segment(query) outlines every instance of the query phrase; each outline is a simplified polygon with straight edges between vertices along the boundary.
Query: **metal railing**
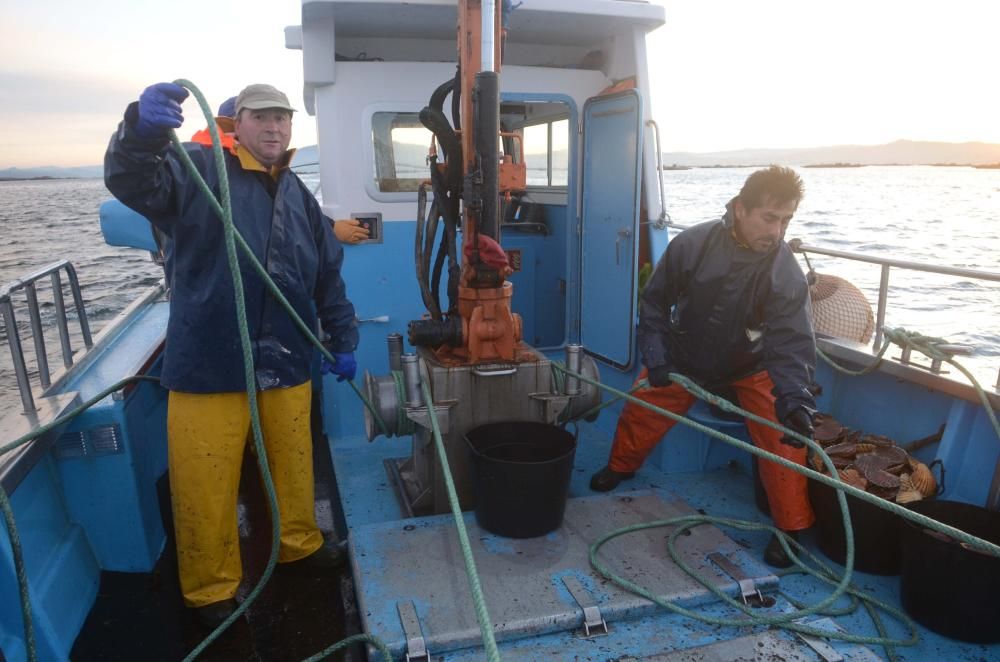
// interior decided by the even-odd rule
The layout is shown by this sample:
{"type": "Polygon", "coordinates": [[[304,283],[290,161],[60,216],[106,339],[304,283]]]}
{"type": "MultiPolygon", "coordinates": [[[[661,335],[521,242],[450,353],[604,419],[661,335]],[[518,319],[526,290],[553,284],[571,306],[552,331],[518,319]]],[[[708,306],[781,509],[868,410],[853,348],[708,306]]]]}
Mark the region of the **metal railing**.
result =
{"type": "Polygon", "coordinates": [[[791,249],[798,253],[809,253],[834,257],[880,265],[881,272],[873,347],[874,352],[881,348],[888,292],[890,267],[897,267],[909,270],[990,281],[1000,282],[1000,273],[961,268],[934,265],[906,260],[874,256],[807,245],[799,239],[793,239],[788,242],[791,249]]]}
{"type": "Polygon", "coordinates": [[[655,120],[650,119],[645,123],[653,129],[656,160],[658,189],[660,205],[660,213],[657,220],[652,223],[656,229],[663,229],[671,225],[669,216],[666,206],[666,196],[663,172],[662,153],[659,128],[655,120]]]}
{"type": "MultiPolygon", "coordinates": [[[[883,330],[887,306],[890,271],[892,267],[922,272],[940,274],[996,282],[1000,282],[1000,273],[972,269],[944,266],[825,248],[806,244],[800,239],[792,239],[787,242],[793,252],[805,254],[810,253],[880,265],[881,272],[876,314],[874,340],[872,346],[874,353],[880,349],[884,335],[883,330]]],[[[939,348],[953,354],[969,354],[973,348],[960,345],[946,345],[939,348]]],[[[687,230],[690,226],[668,221],[664,226],[680,230],[687,230]]],[[[937,373],[941,369],[940,361],[935,361],[931,367],[931,371],[937,373]]],[[[1000,393],[1000,369],[998,373],[995,389],[1000,393]]],[[[909,355],[907,350],[902,358],[902,363],[908,363],[909,355]]]]}
{"type": "Polygon", "coordinates": [[[65,270],[69,283],[81,330],[81,334],[86,348],[92,347],[93,343],[77,275],[75,269],[67,259],[52,263],[27,276],[9,283],[0,289],[0,308],[6,329],[24,412],[29,413],[36,411],[30,377],[25,360],[24,352],[17,326],[12,295],[21,290],[25,292],[40,385],[43,390],[51,386],[51,376],[43,331],[37,291],[35,283],[46,276],[51,278],[53,302],[55,310],[55,320],[59,333],[64,368],[72,367],[74,361],[60,272],[65,270]]]}

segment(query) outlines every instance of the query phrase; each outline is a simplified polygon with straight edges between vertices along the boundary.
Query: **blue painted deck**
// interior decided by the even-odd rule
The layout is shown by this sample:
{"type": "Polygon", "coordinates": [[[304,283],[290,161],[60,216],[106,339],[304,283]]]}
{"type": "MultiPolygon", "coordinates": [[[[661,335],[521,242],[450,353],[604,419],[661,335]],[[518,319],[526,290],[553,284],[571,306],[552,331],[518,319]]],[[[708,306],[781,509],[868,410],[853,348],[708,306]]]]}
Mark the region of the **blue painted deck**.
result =
{"type": "MultiPolygon", "coordinates": [[[[755,508],[748,454],[677,428],[658,449],[659,457],[650,459],[633,480],[624,482],[611,495],[664,489],[709,515],[771,523],[755,508]],[[667,472],[657,467],[657,461],[672,465],[687,465],[700,460],[716,468],[706,471],[667,472]]],[[[703,624],[678,615],[664,613],[639,620],[610,622],[611,635],[586,640],[569,631],[502,643],[499,648],[504,659],[608,659],[623,655],[649,655],[669,650],[685,649],[746,635],[752,629],[722,628],[703,624]]],[[[386,458],[406,455],[410,440],[380,438],[371,443],[359,435],[341,439],[331,439],[331,450],[348,531],[403,519],[381,462],[386,458]]],[[[597,425],[581,424],[569,498],[595,497],[588,484],[591,474],[605,464],[610,446],[610,435],[600,428],[613,425],[615,415],[604,415],[597,425]]],[[[918,646],[895,649],[902,660],[975,660],[1000,659],[1000,644],[988,646],[957,642],[921,629],[918,646]]],[[[854,573],[854,585],[884,601],[899,607],[899,577],[854,573]]],[[[780,589],[801,602],[815,603],[827,596],[831,589],[808,577],[795,575],[781,578],[780,589]]],[[[724,530],[727,535],[752,558],[760,560],[770,533],[724,530]]],[[[839,627],[851,633],[876,636],[877,631],[862,607],[853,613],[833,619],[839,627]]],[[[481,647],[446,653],[448,660],[482,659],[481,647]]],[[[708,616],[733,616],[735,611],[717,603],[698,608],[708,616]]],[[[803,544],[835,568],[842,569],[818,550],[814,532],[805,534],[803,544]]],[[[864,653],[854,644],[832,642],[833,647],[848,659],[864,653]]],[[[884,615],[891,636],[905,638],[906,630],[884,615]]],[[[777,594],[776,610],[792,611],[791,604],[777,594]]],[[[504,590],[517,592],[517,579],[513,576],[504,590]]],[[[439,550],[417,549],[407,551],[416,554],[444,553],[439,550]]],[[[448,514],[420,520],[446,521],[453,519],[448,514]]],[[[884,659],[884,649],[869,646],[869,651],[884,659]]],[[[357,590],[362,591],[366,577],[356,577],[357,590]]],[[[457,592],[468,590],[464,584],[448,588],[457,592]]],[[[457,549],[453,552],[456,563],[461,563],[457,549]]],[[[467,524],[475,521],[466,513],[467,524]]],[[[848,604],[843,597],[837,605],[848,604]]],[[[780,637],[795,638],[783,632],[780,637]]]]}

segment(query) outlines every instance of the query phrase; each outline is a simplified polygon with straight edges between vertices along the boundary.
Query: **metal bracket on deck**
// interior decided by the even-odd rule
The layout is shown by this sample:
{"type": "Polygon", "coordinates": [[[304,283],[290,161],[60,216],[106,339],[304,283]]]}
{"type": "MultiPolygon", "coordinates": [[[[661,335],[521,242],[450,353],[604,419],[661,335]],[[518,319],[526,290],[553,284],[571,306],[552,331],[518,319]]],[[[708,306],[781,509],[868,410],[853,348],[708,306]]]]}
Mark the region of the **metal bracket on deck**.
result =
{"type": "Polygon", "coordinates": [[[737,582],[740,590],[741,598],[745,604],[750,604],[750,600],[757,600],[759,605],[765,601],[753,578],[748,577],[740,568],[727,557],[719,552],[713,552],[707,555],[707,558],[714,563],[724,572],[737,582]]]}
{"type": "Polygon", "coordinates": [[[583,638],[608,635],[608,627],[595,601],[590,594],[576,578],[571,576],[563,576],[562,581],[583,612],[584,619],[583,628],[584,632],[583,638]]]}
{"type": "Polygon", "coordinates": [[[397,610],[406,640],[406,649],[405,660],[430,662],[430,657],[427,651],[418,616],[412,601],[397,602],[397,610]]]}
{"type": "MultiPolygon", "coordinates": [[[[799,632],[794,632],[798,637],[812,649],[826,662],[843,662],[845,658],[831,646],[827,643],[819,638],[810,635],[806,635],[799,632]]],[[[806,618],[795,620],[796,623],[813,627],[817,627],[823,625],[827,625],[831,627],[835,630],[843,632],[843,628],[840,627],[831,620],[826,618],[817,619],[811,622],[806,618]]]]}

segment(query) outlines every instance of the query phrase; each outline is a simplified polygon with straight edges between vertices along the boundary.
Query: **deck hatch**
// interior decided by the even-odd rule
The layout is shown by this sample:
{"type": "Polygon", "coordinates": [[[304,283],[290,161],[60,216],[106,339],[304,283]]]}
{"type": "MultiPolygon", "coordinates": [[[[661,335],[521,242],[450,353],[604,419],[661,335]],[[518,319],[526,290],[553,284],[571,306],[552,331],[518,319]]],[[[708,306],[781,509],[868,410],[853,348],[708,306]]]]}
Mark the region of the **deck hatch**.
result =
{"type": "MultiPolygon", "coordinates": [[[[511,540],[479,530],[471,513],[466,515],[469,537],[498,642],[556,632],[582,630],[586,619],[582,609],[563,579],[585,591],[607,625],[643,618],[661,609],[649,601],[611,585],[594,574],[588,562],[588,546],[609,530],[629,525],[694,513],[688,505],[662,490],[645,490],[624,494],[574,498],[567,503],[563,526],[545,537],[511,540]]],[[[480,636],[452,516],[437,516],[371,524],[353,528],[349,540],[363,629],[385,641],[395,657],[405,654],[407,639],[395,605],[408,600],[418,609],[426,648],[438,654],[480,644],[480,636]]],[[[612,571],[650,588],[664,598],[688,607],[716,601],[716,597],[671,562],[665,548],[669,529],[656,527],[611,540],[600,551],[612,571]]],[[[677,542],[685,561],[734,598],[741,596],[740,584],[707,559],[708,553],[719,552],[735,562],[760,590],[772,590],[778,579],[720,530],[709,525],[697,527],[677,542]]]]}

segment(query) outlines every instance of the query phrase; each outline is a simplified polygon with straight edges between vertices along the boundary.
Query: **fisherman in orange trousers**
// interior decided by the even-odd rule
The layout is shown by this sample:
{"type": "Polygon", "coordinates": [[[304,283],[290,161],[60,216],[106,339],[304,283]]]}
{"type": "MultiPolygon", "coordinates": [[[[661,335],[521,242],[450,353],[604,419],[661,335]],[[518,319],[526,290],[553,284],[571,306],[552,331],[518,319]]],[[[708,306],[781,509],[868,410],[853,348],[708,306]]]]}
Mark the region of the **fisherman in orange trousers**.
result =
{"type": "MultiPolygon", "coordinates": [[[[811,438],[815,403],[810,389],[815,369],[815,346],[806,278],[783,237],[803,195],[802,181],[792,169],[774,166],[751,174],[720,220],[699,224],[672,238],[641,297],[638,337],[648,388],[637,390],[634,397],[681,415],[693,405],[695,397],[669,379],[670,372],[682,373],[712,391],[727,387],[733,390],[741,408],[811,438]]],[[[625,405],[617,426],[608,465],[593,476],[590,485],[595,491],[608,491],[635,475],[647,456],[676,422],[631,402],[625,405]]],[[[758,467],[776,527],[794,537],[816,520],[808,500],[806,476],[763,460],[758,467]]],[[[754,445],[802,465],[807,452],[801,443],[749,418],[746,423],[754,445]]],[[[777,568],[792,564],[774,535],[765,550],[764,561],[777,568]]]]}

